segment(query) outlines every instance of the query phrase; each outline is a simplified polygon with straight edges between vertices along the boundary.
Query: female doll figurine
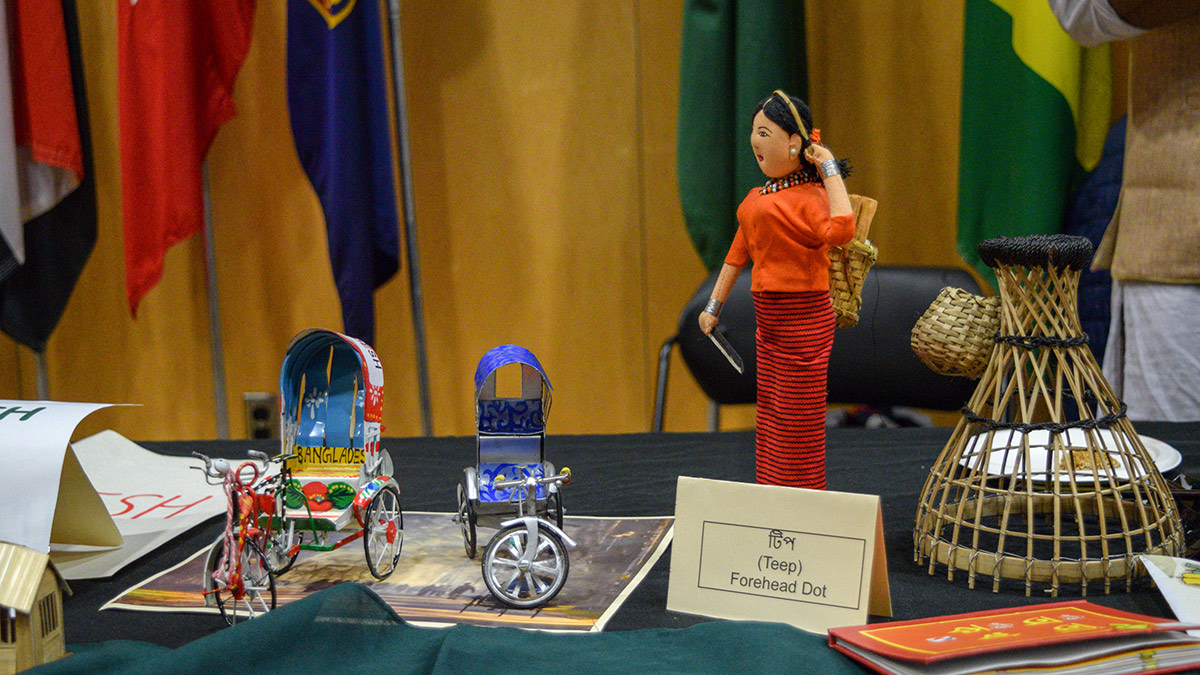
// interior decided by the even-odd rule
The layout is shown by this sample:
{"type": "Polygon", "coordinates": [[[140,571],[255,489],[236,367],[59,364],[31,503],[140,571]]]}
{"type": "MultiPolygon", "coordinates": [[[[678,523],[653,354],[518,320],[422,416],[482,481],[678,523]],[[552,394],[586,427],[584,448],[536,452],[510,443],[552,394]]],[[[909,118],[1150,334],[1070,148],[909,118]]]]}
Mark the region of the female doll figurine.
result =
{"type": "Polygon", "coordinates": [[[717,325],[720,310],[742,268],[752,261],[752,290],[756,320],[757,393],[756,466],[757,482],[825,490],[825,422],[828,364],[836,322],[830,296],[828,248],[850,242],[855,232],[855,220],[842,177],[849,165],[835,159],[830,151],[819,144],[819,132],[813,128],[808,105],[777,90],[757,105],[752,124],[751,144],[761,170],[769,178],[763,187],[752,189],[736,211],[739,226],[707,306],[699,317],[700,328],[707,334],[717,325]]]}

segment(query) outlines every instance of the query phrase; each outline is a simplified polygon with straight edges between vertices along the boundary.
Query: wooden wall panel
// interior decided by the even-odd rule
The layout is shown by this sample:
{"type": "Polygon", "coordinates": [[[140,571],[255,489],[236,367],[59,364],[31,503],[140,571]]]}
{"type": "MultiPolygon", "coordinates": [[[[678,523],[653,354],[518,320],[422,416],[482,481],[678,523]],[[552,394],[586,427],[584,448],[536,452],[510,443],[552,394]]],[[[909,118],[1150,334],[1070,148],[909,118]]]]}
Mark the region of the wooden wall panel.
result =
{"type": "MultiPolygon", "coordinates": [[[[434,423],[438,435],[472,433],[472,375],[480,354],[498,343],[526,344],[541,358],[556,388],[551,434],[637,431],[649,429],[658,347],[675,330],[680,309],[705,275],[682,226],[675,173],[681,3],[587,0],[534,5],[503,0],[428,2],[402,2],[403,38],[434,423]]],[[[831,145],[857,162],[853,188],[881,200],[875,238],[885,263],[956,264],[953,242],[961,15],[897,2],[809,0],[809,52],[814,105],[831,145]]],[[[138,440],[210,438],[215,435],[202,241],[188,241],[169,252],[163,280],[146,298],[135,322],[129,315],[124,296],[117,123],[115,10],[108,3],[79,3],[100,200],[100,240],[47,354],[53,396],[58,399],[139,403],[140,407],[98,413],[84,423],[83,434],[108,426],[138,440]]],[[[219,132],[209,157],[230,421],[235,436],[242,435],[242,392],[276,391],[279,365],[290,337],[307,326],[341,327],[319,206],[297,160],[288,122],[285,82],[286,3],[259,2],[251,50],[234,92],[239,115],[219,132]]],[[[386,369],[385,434],[416,435],[421,430],[406,267],[377,293],[378,350],[386,369]]],[[[704,429],[705,401],[676,355],[672,368],[667,429],[704,429]]],[[[0,336],[0,396],[32,398],[35,374],[29,353],[0,336]]],[[[753,406],[727,411],[725,428],[753,426],[753,406]]]]}
{"type": "Polygon", "coordinates": [[[473,432],[473,372],[479,358],[490,346],[519,343],[537,353],[556,389],[553,431],[642,430],[644,381],[641,245],[638,194],[637,100],[632,3],[572,2],[543,5],[464,2],[406,5],[404,43],[409,93],[415,182],[434,399],[439,402],[437,434],[473,432]]]}
{"type": "Polygon", "coordinates": [[[869,236],[878,247],[880,264],[945,265],[964,267],[955,248],[963,14],[962,3],[879,2],[872,0],[807,0],[810,87],[816,126],[823,129],[823,138],[839,155],[851,158],[856,172],[847,183],[849,190],[876,198],[880,205],[869,236]]]}
{"type": "MultiPolygon", "coordinates": [[[[651,425],[659,351],[664,340],[676,333],[682,309],[707,274],[684,228],[676,174],[680,42],[682,37],[682,3],[637,3],[642,142],[641,206],[645,241],[644,274],[645,283],[644,308],[647,319],[645,354],[646,387],[642,429],[651,425]]],[[[707,422],[707,400],[688,372],[677,348],[672,351],[663,428],[668,431],[705,430],[707,422]]],[[[753,428],[754,406],[729,406],[722,410],[722,428],[753,428]]]]}

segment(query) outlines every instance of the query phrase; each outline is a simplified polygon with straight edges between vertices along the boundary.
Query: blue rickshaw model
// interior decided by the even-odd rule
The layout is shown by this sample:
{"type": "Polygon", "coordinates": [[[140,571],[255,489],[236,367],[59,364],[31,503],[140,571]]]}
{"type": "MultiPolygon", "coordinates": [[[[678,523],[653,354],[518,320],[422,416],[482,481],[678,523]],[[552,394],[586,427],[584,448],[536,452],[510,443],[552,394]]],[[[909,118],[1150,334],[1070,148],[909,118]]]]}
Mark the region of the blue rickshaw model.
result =
{"type": "Polygon", "coordinates": [[[454,519],[460,524],[466,556],[474,558],[477,552],[477,526],[499,529],[486,548],[481,564],[485,583],[497,599],[513,607],[537,607],[547,602],[563,587],[569,568],[567,550],[576,546],[563,530],[563,506],[561,486],[570,482],[569,468],[559,473],[545,458],[545,428],[552,400],[552,386],[536,356],[521,346],[503,345],[490,350],[481,358],[475,374],[477,441],[476,466],[466,467],[457,489],[458,509],[454,519]],[[514,398],[497,395],[496,375],[502,370],[520,370],[520,395],[514,398]]]}

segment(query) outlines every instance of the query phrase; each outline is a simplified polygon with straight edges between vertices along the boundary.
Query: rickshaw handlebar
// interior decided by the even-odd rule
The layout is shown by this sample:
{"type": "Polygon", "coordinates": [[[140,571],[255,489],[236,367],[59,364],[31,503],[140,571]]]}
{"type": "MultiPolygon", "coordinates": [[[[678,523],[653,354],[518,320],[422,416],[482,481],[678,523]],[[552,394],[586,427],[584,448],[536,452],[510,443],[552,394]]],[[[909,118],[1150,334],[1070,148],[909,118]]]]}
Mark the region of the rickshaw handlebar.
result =
{"type": "Polygon", "coordinates": [[[190,454],[204,462],[204,467],[194,466],[192,468],[200,471],[205,474],[206,481],[212,484],[219,484],[224,480],[229,470],[229,465],[228,461],[222,458],[212,458],[195,451],[190,454]]]}
{"type": "MultiPolygon", "coordinates": [[[[204,473],[207,481],[211,484],[221,484],[231,469],[230,461],[223,458],[211,458],[199,452],[194,451],[190,454],[204,462],[204,467],[196,466],[190,467],[204,473]]],[[[247,454],[252,461],[256,461],[262,465],[262,472],[273,461],[281,462],[298,457],[294,454],[280,455],[273,459],[266,453],[254,450],[248,450],[247,454]]]]}
{"type": "Polygon", "coordinates": [[[554,483],[569,483],[571,478],[570,471],[540,478],[529,477],[509,480],[497,480],[492,483],[494,489],[502,490],[522,486],[548,485],[554,483]]]}

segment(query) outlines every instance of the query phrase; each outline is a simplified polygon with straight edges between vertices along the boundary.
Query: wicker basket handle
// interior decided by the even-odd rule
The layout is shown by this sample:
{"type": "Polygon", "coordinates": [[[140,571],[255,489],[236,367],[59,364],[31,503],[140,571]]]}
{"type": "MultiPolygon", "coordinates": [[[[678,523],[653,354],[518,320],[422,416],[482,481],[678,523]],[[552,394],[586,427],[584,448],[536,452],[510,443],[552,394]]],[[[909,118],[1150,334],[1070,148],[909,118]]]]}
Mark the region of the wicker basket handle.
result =
{"type": "Polygon", "coordinates": [[[848,195],[854,214],[856,225],[856,231],[853,241],[866,242],[871,223],[876,211],[878,204],[876,200],[856,194],[848,195]]]}

